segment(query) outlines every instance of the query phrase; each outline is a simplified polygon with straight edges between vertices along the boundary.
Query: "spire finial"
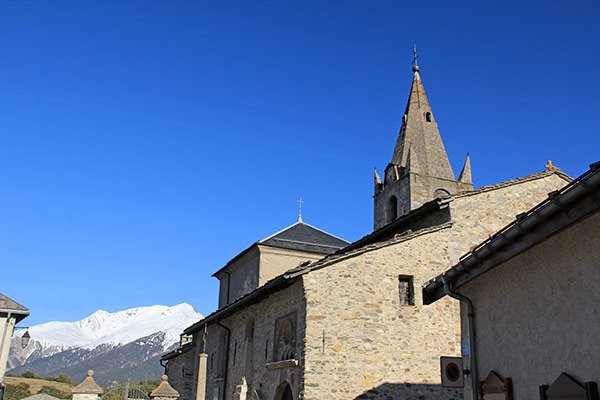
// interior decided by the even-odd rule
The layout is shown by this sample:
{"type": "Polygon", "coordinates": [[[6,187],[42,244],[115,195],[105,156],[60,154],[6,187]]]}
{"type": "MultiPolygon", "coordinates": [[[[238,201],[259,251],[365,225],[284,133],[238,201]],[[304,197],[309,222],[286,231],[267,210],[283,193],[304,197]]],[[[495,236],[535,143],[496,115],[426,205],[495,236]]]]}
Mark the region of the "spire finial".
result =
{"type": "Polygon", "coordinates": [[[418,55],[416,47],[416,44],[414,44],[413,47],[413,64],[412,71],[414,72],[418,72],[420,69],[418,65],[418,55]]]}
{"type": "Polygon", "coordinates": [[[299,205],[298,222],[302,222],[302,206],[304,202],[302,198],[302,196],[301,195],[297,201],[297,202],[299,205]]]}

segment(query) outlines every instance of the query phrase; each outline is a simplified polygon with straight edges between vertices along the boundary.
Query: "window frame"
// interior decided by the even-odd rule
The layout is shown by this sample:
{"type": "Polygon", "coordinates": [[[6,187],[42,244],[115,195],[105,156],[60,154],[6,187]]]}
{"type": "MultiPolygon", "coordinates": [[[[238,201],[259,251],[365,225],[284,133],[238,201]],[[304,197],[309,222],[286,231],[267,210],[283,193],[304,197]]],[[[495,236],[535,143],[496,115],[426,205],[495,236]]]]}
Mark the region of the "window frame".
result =
{"type": "Polygon", "coordinates": [[[408,275],[402,274],[398,276],[398,296],[399,302],[401,307],[410,306],[415,306],[414,275],[408,275]],[[403,283],[406,283],[407,291],[405,300],[403,303],[402,289],[403,283]]]}

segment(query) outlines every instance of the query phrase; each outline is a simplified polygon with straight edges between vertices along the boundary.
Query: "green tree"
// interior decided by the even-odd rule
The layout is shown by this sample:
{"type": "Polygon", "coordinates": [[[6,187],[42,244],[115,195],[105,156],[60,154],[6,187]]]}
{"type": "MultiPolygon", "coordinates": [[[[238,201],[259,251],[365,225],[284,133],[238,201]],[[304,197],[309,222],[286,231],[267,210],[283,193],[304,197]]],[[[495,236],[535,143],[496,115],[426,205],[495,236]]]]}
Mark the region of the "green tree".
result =
{"type": "Polygon", "coordinates": [[[65,383],[70,385],[74,385],[75,383],[69,376],[63,373],[61,373],[57,375],[57,376],[54,380],[57,382],[65,383]]]}
{"type": "Polygon", "coordinates": [[[114,391],[107,391],[109,392],[105,392],[102,396],[102,400],[123,400],[123,396],[114,391]]]}
{"type": "Polygon", "coordinates": [[[39,391],[38,390],[38,394],[43,393],[53,396],[60,399],[70,399],[72,396],[72,394],[51,386],[43,385],[39,391]]]}
{"type": "Polygon", "coordinates": [[[8,384],[6,387],[5,400],[20,400],[31,395],[30,390],[30,386],[26,383],[19,383],[16,385],[8,384]]]}
{"type": "Polygon", "coordinates": [[[31,371],[27,370],[27,371],[22,372],[20,376],[26,378],[37,378],[35,374],[31,371]]]}
{"type": "Polygon", "coordinates": [[[134,385],[138,385],[143,392],[145,393],[149,393],[153,390],[160,384],[161,380],[148,380],[144,381],[141,381],[134,385]]]}

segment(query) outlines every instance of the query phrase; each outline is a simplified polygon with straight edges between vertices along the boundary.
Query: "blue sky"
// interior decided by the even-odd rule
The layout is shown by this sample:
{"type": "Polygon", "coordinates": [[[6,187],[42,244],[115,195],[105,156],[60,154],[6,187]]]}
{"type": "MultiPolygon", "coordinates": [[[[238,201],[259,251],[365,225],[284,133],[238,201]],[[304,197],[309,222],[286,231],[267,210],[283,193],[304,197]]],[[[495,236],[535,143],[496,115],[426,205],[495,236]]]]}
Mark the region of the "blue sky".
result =
{"type": "Polygon", "coordinates": [[[476,187],[541,171],[548,158],[574,177],[599,158],[598,111],[600,104],[600,25],[596,23],[600,3],[591,1],[418,2],[298,1],[46,1],[8,0],[0,3],[0,245],[1,291],[30,307],[32,314],[27,323],[79,319],[99,308],[114,311],[139,305],[189,303],[206,315],[216,307],[217,281],[209,275],[251,243],[295,221],[298,195],[305,197],[305,221],[352,241],[372,230],[372,169],[382,170],[390,159],[410,85],[413,42],[419,47],[421,74],[455,172],[460,171],[466,152],[471,152],[476,187]]]}

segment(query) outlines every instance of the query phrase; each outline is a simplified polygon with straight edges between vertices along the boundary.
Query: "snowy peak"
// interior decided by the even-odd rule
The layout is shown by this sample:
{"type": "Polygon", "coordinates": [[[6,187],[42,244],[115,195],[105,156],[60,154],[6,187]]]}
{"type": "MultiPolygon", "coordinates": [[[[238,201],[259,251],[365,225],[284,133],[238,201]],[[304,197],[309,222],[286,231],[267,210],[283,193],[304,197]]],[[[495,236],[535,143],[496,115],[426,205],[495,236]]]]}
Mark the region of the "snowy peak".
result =
{"type": "Polygon", "coordinates": [[[158,361],[160,354],[178,343],[180,332],[203,317],[188,304],[183,303],[172,307],[160,305],[141,307],[111,313],[104,310],[99,310],[81,320],[73,322],[65,322],[55,321],[29,327],[31,339],[27,347],[23,349],[20,345],[20,340],[13,340],[7,367],[16,373],[29,370],[42,375],[55,375],[59,373],[66,373],[80,381],[79,374],[89,369],[93,369],[98,372],[98,377],[108,384],[117,378],[148,379],[159,377],[162,370],[158,361]],[[124,369],[131,375],[124,376],[124,369]]]}
{"type": "Polygon", "coordinates": [[[53,346],[64,349],[75,347],[81,347],[91,349],[101,344],[125,344],[157,332],[165,332],[165,345],[170,345],[174,343],[183,329],[202,318],[200,314],[194,310],[187,302],[172,307],[160,305],[133,308],[112,313],[103,310],[99,310],[81,320],[73,322],[50,322],[34,326],[29,329],[32,339],[44,347],[53,346]]]}

